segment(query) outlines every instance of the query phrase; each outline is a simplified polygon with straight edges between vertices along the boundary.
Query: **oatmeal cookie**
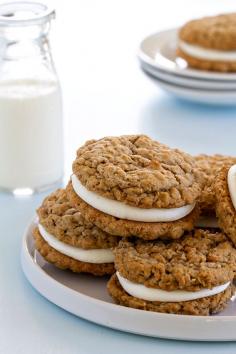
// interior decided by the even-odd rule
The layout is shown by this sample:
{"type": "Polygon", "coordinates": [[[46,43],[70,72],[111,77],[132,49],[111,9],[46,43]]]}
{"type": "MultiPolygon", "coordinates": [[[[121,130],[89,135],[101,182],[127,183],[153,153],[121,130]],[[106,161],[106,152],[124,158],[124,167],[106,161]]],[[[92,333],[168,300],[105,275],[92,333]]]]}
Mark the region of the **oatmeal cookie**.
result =
{"type": "Polygon", "coordinates": [[[236,250],[224,234],[199,229],[177,241],[163,241],[159,240],[148,242],[134,238],[129,241],[122,239],[114,251],[116,272],[108,283],[108,291],[116,303],[126,306],[151,311],[179,314],[198,315],[207,315],[221,311],[233,295],[235,290],[232,284],[234,276],[236,261],[236,250]]]}
{"type": "Polygon", "coordinates": [[[98,249],[103,248],[103,249],[115,247],[118,243],[120,238],[112,236],[103,231],[93,224],[85,219],[77,209],[73,208],[68,199],[64,189],[60,189],[47,196],[41,206],[36,210],[39,218],[39,223],[51,234],[64,243],[85,249],[98,249]]]}
{"type": "Polygon", "coordinates": [[[120,241],[119,245],[115,250],[115,266],[122,276],[136,283],[139,283],[152,288],[156,288],[169,291],[178,290],[197,291],[203,288],[209,288],[209,289],[232,280],[236,262],[236,251],[231,243],[223,233],[216,232],[212,233],[206,230],[197,229],[191,234],[184,236],[181,240],[175,241],[158,241],[148,242],[136,239],[129,241],[120,241]]]}
{"type": "Polygon", "coordinates": [[[42,204],[37,211],[39,219],[38,226],[34,232],[36,248],[45,259],[60,268],[69,269],[75,272],[84,272],[91,273],[95,275],[111,274],[114,270],[114,262],[113,248],[118,245],[120,237],[111,235],[100,229],[92,223],[86,220],[78,210],[72,207],[67,197],[65,190],[59,189],[45,198],[42,204]]]}
{"type": "Polygon", "coordinates": [[[220,227],[232,241],[236,248],[236,211],[234,207],[230,196],[229,191],[227,180],[229,168],[224,166],[220,172],[217,177],[215,181],[214,185],[216,200],[216,213],[218,217],[220,227]]]}
{"type": "Polygon", "coordinates": [[[180,39],[188,43],[200,46],[205,48],[225,51],[236,50],[236,13],[231,13],[227,14],[223,14],[215,16],[207,17],[202,18],[193,20],[187,23],[180,29],[179,36],[180,39]]]}
{"type": "Polygon", "coordinates": [[[231,72],[236,71],[236,60],[232,55],[236,49],[236,13],[229,13],[231,14],[226,14],[193,20],[185,24],[179,31],[179,40],[177,52],[177,55],[185,59],[190,66],[202,70],[226,72],[231,72]]]}
{"type": "Polygon", "coordinates": [[[121,286],[115,273],[111,278],[108,283],[108,291],[111,296],[117,304],[138,309],[163,313],[181,314],[188,315],[202,315],[204,316],[220,312],[225,308],[230,299],[234,294],[235,290],[233,285],[230,285],[224,292],[211,296],[191,301],[170,302],[147,301],[132,296],[127,293],[121,286]]]}
{"type": "Polygon", "coordinates": [[[195,174],[195,163],[193,158],[189,155],[176,149],[172,149],[144,135],[128,135],[130,136],[110,137],[106,137],[102,139],[89,141],[77,151],[77,156],[73,164],[73,173],[87,190],[94,192],[106,198],[122,202],[126,204],[140,208],[175,208],[194,203],[200,194],[200,189],[195,174]]]}
{"type": "Polygon", "coordinates": [[[236,163],[236,157],[230,156],[226,156],[218,154],[214,155],[209,155],[201,154],[195,157],[197,170],[199,181],[202,187],[202,192],[199,200],[201,211],[202,209],[202,214],[207,215],[215,215],[215,191],[213,187],[214,182],[217,175],[224,166],[230,166],[236,163]]]}
{"type": "Polygon", "coordinates": [[[182,50],[179,47],[177,50],[177,56],[181,57],[182,58],[187,62],[189,66],[200,70],[212,71],[225,72],[235,72],[236,70],[236,61],[234,62],[230,62],[224,61],[226,62],[220,61],[215,61],[202,59],[196,58],[187,54],[182,50]]]}
{"type": "Polygon", "coordinates": [[[74,259],[59,252],[50,246],[42,237],[39,231],[36,227],[33,234],[34,235],[35,243],[36,248],[41,255],[45,259],[50,263],[54,264],[57,267],[61,269],[67,269],[77,273],[88,273],[92,274],[96,276],[102,276],[108,274],[113,274],[115,270],[114,268],[114,264],[112,263],[97,264],[93,263],[82,262],[74,259]]]}
{"type": "Polygon", "coordinates": [[[99,228],[112,235],[116,235],[124,237],[136,236],[146,240],[151,240],[159,238],[179,239],[184,233],[184,232],[192,230],[199,216],[199,209],[197,205],[192,212],[183,218],[172,222],[143,222],[121,219],[112,216],[104,213],[94,208],[82,200],[74,191],[74,190],[70,181],[66,189],[69,200],[74,207],[79,210],[85,219],[99,227],[99,228]]]}

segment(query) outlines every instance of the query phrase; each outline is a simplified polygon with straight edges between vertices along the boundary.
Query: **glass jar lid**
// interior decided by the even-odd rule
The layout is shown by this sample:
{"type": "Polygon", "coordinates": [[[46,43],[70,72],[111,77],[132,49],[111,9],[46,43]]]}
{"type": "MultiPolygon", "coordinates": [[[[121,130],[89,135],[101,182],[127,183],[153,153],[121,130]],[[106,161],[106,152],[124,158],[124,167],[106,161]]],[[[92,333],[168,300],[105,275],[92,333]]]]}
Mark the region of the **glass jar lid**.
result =
{"type": "Polygon", "coordinates": [[[55,17],[55,10],[44,4],[35,2],[13,2],[0,5],[0,26],[24,26],[40,24],[46,23],[55,17]]]}

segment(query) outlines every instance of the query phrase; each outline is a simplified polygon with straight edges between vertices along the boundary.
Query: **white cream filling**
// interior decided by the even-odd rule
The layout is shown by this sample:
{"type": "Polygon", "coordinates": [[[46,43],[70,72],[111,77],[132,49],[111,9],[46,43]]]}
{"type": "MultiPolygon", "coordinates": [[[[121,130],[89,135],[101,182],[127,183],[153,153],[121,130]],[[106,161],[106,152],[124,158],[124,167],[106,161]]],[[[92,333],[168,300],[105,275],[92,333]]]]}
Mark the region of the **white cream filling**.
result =
{"type": "Polygon", "coordinates": [[[141,284],[135,283],[128,280],[121,276],[120,272],[116,272],[119,281],[123,289],[130,295],[137,298],[148,301],[172,302],[176,302],[189,301],[206,297],[214,295],[223,292],[230,284],[230,282],[219,286],[217,286],[211,289],[203,289],[195,292],[180,290],[171,291],[167,291],[159,289],[149,288],[141,284]]]}
{"type": "Polygon", "coordinates": [[[73,188],[76,194],[88,204],[100,211],[115,217],[122,219],[144,222],[168,222],[178,220],[184,217],[190,213],[194,208],[196,204],[187,205],[178,208],[162,209],[153,208],[149,209],[139,208],[127,205],[119,201],[113,200],[108,199],[86,189],[81,183],[77,177],[73,174],[71,178],[73,188]]]}
{"type": "Polygon", "coordinates": [[[114,262],[114,255],[111,249],[84,249],[69,245],[64,243],[60,241],[55,237],[46,231],[44,227],[40,224],[37,224],[41,235],[48,244],[53,248],[61,253],[79,261],[98,264],[106,263],[110,263],[114,262]]]}
{"type": "Polygon", "coordinates": [[[227,182],[228,184],[229,192],[231,199],[233,205],[236,211],[236,164],[232,166],[231,166],[228,172],[227,182]]]}
{"type": "Polygon", "coordinates": [[[182,51],[191,56],[200,59],[202,59],[214,61],[236,61],[236,50],[227,51],[211,49],[207,49],[199,46],[190,44],[184,41],[180,40],[179,43],[179,47],[182,51]]]}
{"type": "Polygon", "coordinates": [[[214,216],[201,216],[196,222],[195,226],[205,228],[219,228],[218,221],[216,217],[214,216]]]}

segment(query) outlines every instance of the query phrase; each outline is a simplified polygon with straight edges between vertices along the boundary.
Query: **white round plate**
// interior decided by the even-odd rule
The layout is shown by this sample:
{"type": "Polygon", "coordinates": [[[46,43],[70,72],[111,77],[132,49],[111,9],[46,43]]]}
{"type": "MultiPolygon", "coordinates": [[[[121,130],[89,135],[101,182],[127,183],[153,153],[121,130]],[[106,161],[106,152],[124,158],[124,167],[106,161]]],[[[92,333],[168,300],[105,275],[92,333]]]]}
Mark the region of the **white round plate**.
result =
{"type": "Polygon", "coordinates": [[[231,106],[236,105],[236,91],[226,91],[214,90],[196,89],[178,85],[175,85],[163,80],[155,78],[151,75],[147,75],[154,84],[157,85],[167,92],[174,95],[179,98],[189,101],[206,104],[221,105],[227,105],[231,106]]]}
{"type": "Polygon", "coordinates": [[[207,80],[225,80],[227,81],[236,80],[236,73],[227,73],[213,72],[193,69],[189,68],[185,60],[176,56],[177,40],[178,29],[170,29],[170,30],[159,32],[151,35],[145,38],[141,43],[139,48],[138,57],[140,61],[150,65],[157,69],[173,74],[180,76],[190,77],[195,78],[207,80]]]}
{"type": "Polygon", "coordinates": [[[187,87],[201,89],[206,89],[215,91],[220,90],[225,92],[226,91],[232,91],[232,90],[236,91],[236,81],[226,81],[220,80],[222,81],[212,80],[201,80],[189,77],[179,76],[171,74],[167,72],[162,71],[150,65],[143,62],[142,61],[141,66],[142,70],[147,73],[158,79],[164,80],[165,81],[171,84],[181,85],[187,87]]]}
{"type": "Polygon", "coordinates": [[[22,267],[26,277],[35,289],[50,301],[62,308],[80,317],[104,326],[123,331],[148,336],[184,340],[213,341],[232,341],[236,340],[236,304],[232,299],[226,310],[219,315],[206,317],[202,316],[191,316],[166,314],[151,312],[129,308],[117,305],[113,303],[106,290],[107,277],[102,278],[81,274],[75,274],[71,272],[59,270],[45,261],[35,249],[32,231],[35,226],[33,221],[27,229],[23,238],[21,259],[22,263],[22,267]]]}

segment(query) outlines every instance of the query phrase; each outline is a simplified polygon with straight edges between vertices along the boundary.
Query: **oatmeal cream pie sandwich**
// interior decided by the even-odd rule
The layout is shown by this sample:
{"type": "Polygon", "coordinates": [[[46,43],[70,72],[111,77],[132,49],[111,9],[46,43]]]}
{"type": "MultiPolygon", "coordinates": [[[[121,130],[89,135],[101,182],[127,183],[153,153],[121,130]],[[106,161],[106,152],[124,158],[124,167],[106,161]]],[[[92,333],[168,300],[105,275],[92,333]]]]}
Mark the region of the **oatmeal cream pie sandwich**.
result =
{"type": "Polygon", "coordinates": [[[185,59],[190,66],[198,69],[220,71],[225,72],[236,71],[236,13],[230,13],[211,17],[207,17],[190,21],[181,28],[179,32],[179,40],[178,44],[177,55],[185,59]]]}
{"type": "Polygon", "coordinates": [[[191,234],[183,236],[180,240],[172,241],[164,241],[160,240],[150,241],[134,239],[129,241],[123,240],[115,250],[115,266],[117,271],[108,282],[108,291],[117,304],[138,309],[166,313],[192,315],[207,315],[221,311],[226,305],[234,293],[234,286],[232,285],[235,263],[236,251],[225,235],[221,233],[212,233],[200,229],[191,234]]]}
{"type": "Polygon", "coordinates": [[[200,188],[195,175],[194,160],[191,156],[176,149],[172,149],[143,135],[132,135],[116,137],[106,137],[102,139],[89,141],[77,151],[77,156],[73,164],[73,174],[67,188],[68,197],[72,205],[79,210],[86,220],[95,224],[100,228],[113,235],[119,235],[124,237],[135,236],[149,240],[160,238],[176,239],[181,237],[184,232],[192,229],[198,216],[198,209],[196,201],[200,193],[200,188]]]}
{"type": "Polygon", "coordinates": [[[66,196],[65,190],[60,189],[47,197],[37,211],[39,219],[38,225],[34,231],[35,244],[38,251],[47,261],[62,269],[69,269],[75,272],[85,272],[100,276],[114,273],[114,259],[113,248],[118,244],[119,238],[108,234],[83,218],[80,212],[71,206],[66,196]]]}
{"type": "Polygon", "coordinates": [[[220,227],[231,240],[236,248],[236,163],[230,167],[226,167],[222,168],[215,181],[214,187],[215,191],[216,201],[216,213],[218,217],[220,227]]]}
{"type": "Polygon", "coordinates": [[[201,214],[199,220],[197,220],[196,226],[214,228],[219,228],[218,221],[216,215],[216,201],[215,194],[216,194],[214,186],[215,180],[218,174],[223,167],[228,167],[236,163],[236,157],[221,155],[220,154],[210,155],[201,154],[196,156],[195,157],[196,165],[199,181],[202,187],[202,191],[199,200],[199,205],[201,214]]]}

